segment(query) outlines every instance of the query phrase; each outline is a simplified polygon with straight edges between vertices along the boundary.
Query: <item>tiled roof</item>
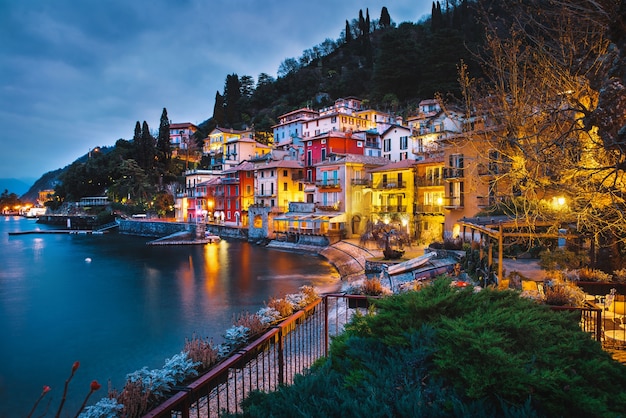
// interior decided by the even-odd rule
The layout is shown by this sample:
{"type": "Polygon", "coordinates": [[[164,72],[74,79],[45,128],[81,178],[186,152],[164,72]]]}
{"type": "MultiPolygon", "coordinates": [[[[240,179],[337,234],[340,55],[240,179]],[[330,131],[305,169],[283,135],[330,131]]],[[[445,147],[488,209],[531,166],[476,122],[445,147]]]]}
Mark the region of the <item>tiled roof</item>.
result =
{"type": "Polygon", "coordinates": [[[399,161],[390,163],[386,165],[368,170],[370,172],[379,172],[399,170],[408,169],[415,167],[417,161],[410,159],[406,159],[399,161]]]}

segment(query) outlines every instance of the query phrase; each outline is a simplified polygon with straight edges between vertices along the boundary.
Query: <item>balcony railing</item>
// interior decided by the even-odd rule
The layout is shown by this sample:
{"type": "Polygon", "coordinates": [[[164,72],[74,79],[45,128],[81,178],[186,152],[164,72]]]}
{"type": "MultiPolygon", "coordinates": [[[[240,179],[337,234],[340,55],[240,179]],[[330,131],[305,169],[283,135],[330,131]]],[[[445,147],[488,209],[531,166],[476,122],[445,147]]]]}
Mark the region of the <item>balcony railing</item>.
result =
{"type": "Polygon", "coordinates": [[[315,185],[319,188],[340,188],[340,180],[338,179],[329,179],[325,180],[317,180],[315,185]]]}
{"type": "Polygon", "coordinates": [[[400,182],[394,181],[388,181],[386,182],[382,182],[378,183],[375,187],[377,189],[402,189],[406,188],[406,182],[404,181],[400,182]]]}
{"type": "Polygon", "coordinates": [[[441,186],[444,184],[443,179],[439,177],[433,178],[426,177],[422,176],[423,177],[417,177],[417,186],[420,187],[430,187],[441,186]]]}
{"type": "Polygon", "coordinates": [[[373,205],[372,208],[373,212],[378,213],[406,213],[407,207],[406,205],[373,205]]]}
{"type": "Polygon", "coordinates": [[[443,175],[444,179],[452,179],[463,178],[464,176],[464,168],[446,167],[448,168],[444,168],[443,175]]]}
{"type": "Polygon", "coordinates": [[[334,203],[328,203],[324,205],[322,204],[316,203],[315,206],[316,209],[321,211],[328,212],[338,211],[340,208],[340,204],[341,203],[338,202],[334,203]]]}
{"type": "Polygon", "coordinates": [[[360,186],[371,187],[371,183],[372,183],[370,179],[369,179],[356,178],[351,180],[351,184],[354,186],[360,186]]]}
{"type": "Polygon", "coordinates": [[[463,196],[449,196],[444,199],[445,201],[444,207],[450,209],[459,209],[464,207],[464,201],[463,196]]]}
{"type": "Polygon", "coordinates": [[[225,177],[221,179],[222,184],[239,184],[240,181],[239,178],[235,177],[225,177]]]}
{"type": "Polygon", "coordinates": [[[444,209],[443,205],[433,205],[419,204],[421,205],[416,205],[416,213],[423,214],[442,214],[444,213],[444,209]]]}

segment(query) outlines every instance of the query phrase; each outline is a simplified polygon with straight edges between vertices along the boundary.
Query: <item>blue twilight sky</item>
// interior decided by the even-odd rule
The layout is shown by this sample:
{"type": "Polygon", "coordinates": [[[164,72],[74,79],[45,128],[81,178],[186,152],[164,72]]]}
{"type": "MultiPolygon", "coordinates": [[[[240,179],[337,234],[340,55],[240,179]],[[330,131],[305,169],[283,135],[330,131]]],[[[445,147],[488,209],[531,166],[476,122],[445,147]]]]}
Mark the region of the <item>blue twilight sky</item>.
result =
{"type": "Polygon", "coordinates": [[[64,167],[94,147],[112,145],[120,138],[131,139],[136,121],[147,121],[152,130],[157,129],[163,107],[167,108],[169,118],[174,122],[200,123],[212,115],[216,90],[222,92],[227,74],[249,75],[256,79],[261,72],[275,77],[280,63],[286,58],[299,58],[304,50],[321,43],[327,38],[338,40],[347,20],[358,18],[359,10],[369,8],[371,21],[379,18],[382,7],[386,6],[393,22],[418,22],[431,13],[432,0],[389,0],[385,2],[365,0],[99,0],[0,0],[0,178],[21,178],[36,179],[46,172],[64,167]]]}

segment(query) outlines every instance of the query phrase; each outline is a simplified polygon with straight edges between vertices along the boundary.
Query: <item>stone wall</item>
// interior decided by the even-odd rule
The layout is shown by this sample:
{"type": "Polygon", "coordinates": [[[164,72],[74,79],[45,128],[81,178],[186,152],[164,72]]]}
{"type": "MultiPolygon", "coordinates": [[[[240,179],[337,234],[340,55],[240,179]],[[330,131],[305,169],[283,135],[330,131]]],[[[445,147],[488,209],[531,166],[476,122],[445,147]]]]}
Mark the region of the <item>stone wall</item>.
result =
{"type": "Polygon", "coordinates": [[[161,238],[179,232],[189,232],[194,237],[196,233],[196,225],[194,224],[174,222],[135,220],[121,220],[120,225],[119,232],[123,234],[161,238]]]}

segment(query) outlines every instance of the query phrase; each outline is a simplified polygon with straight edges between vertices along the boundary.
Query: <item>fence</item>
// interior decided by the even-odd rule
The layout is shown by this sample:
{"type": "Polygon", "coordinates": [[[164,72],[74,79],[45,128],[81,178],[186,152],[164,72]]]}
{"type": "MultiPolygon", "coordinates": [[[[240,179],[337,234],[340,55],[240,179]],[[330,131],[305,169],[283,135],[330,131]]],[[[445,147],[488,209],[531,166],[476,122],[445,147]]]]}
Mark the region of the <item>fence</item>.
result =
{"type": "MultiPolygon", "coordinates": [[[[368,309],[370,297],[360,295],[328,294],[290,317],[268,331],[253,342],[239,350],[196,380],[184,387],[175,388],[178,392],[143,417],[216,417],[223,412],[235,413],[241,411],[241,403],[251,391],[258,390],[268,392],[275,390],[279,385],[292,383],[296,374],[302,374],[319,358],[327,355],[330,338],[341,333],[345,325],[358,310],[368,309]]],[[[602,341],[602,310],[595,307],[576,308],[554,307],[553,310],[576,310],[581,312],[581,327],[594,339],[602,341]]]]}
{"type": "Polygon", "coordinates": [[[175,388],[178,392],[156,408],[149,412],[145,417],[214,417],[225,411],[232,413],[240,411],[241,402],[251,391],[258,390],[267,392],[275,390],[280,384],[291,384],[296,374],[302,374],[319,358],[327,355],[329,340],[332,336],[339,334],[357,309],[367,307],[367,297],[341,294],[331,294],[323,297],[269,330],[253,342],[239,350],[196,380],[184,387],[175,388]]]}

